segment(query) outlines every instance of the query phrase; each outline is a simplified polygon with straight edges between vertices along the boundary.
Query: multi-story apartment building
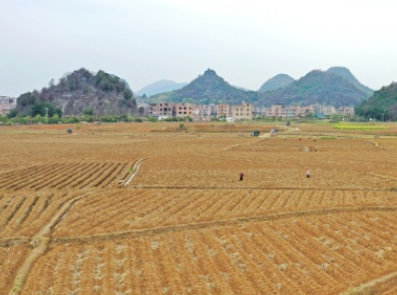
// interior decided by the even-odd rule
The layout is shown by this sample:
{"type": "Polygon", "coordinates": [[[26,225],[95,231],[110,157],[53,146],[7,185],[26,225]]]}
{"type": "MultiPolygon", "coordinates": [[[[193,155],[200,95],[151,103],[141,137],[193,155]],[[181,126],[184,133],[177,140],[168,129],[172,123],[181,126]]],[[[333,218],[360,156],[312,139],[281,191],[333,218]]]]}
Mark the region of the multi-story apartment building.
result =
{"type": "Polygon", "coordinates": [[[163,102],[156,105],[156,110],[157,116],[162,117],[169,117],[173,116],[173,104],[171,103],[163,102]]]}
{"type": "Polygon", "coordinates": [[[141,114],[141,112],[139,108],[143,108],[143,109],[142,113],[147,116],[158,116],[157,108],[157,104],[153,104],[153,103],[151,104],[139,104],[138,106],[138,110],[141,114]]]}
{"type": "Polygon", "coordinates": [[[12,97],[4,96],[0,96],[0,114],[8,114],[11,110],[15,108],[17,103],[17,99],[12,97]]]}
{"type": "Polygon", "coordinates": [[[337,111],[339,113],[337,114],[344,115],[353,115],[355,114],[354,109],[353,107],[349,107],[341,106],[343,107],[339,107],[337,111]]]}
{"type": "Polygon", "coordinates": [[[217,107],[216,116],[219,117],[227,117],[231,116],[231,109],[230,105],[226,104],[218,104],[217,107]]]}
{"type": "Polygon", "coordinates": [[[278,105],[272,105],[270,108],[266,109],[266,116],[273,117],[291,118],[296,117],[305,116],[311,112],[315,111],[314,110],[313,106],[294,106],[288,105],[290,106],[278,105]]]}
{"type": "Polygon", "coordinates": [[[185,117],[190,116],[190,118],[193,114],[194,109],[195,105],[191,103],[175,103],[173,106],[172,110],[172,115],[178,117],[185,117]]]}
{"type": "Polygon", "coordinates": [[[263,106],[254,106],[254,115],[258,116],[262,116],[266,115],[266,108],[263,106]]]}
{"type": "Polygon", "coordinates": [[[272,105],[271,107],[266,109],[266,116],[271,117],[281,117],[286,116],[286,112],[285,109],[283,105],[272,105]]]}
{"type": "Polygon", "coordinates": [[[208,117],[215,116],[217,112],[217,107],[215,104],[211,104],[209,105],[200,105],[196,106],[199,112],[199,115],[202,117],[208,117]]]}
{"type": "Polygon", "coordinates": [[[253,104],[249,103],[245,103],[244,100],[241,105],[232,105],[231,108],[231,114],[233,118],[238,120],[245,119],[251,120],[253,117],[254,108],[253,104]]]}
{"type": "Polygon", "coordinates": [[[323,105],[317,104],[313,106],[313,112],[317,115],[322,115],[326,116],[329,115],[336,114],[336,112],[335,107],[328,105],[323,105]]]}

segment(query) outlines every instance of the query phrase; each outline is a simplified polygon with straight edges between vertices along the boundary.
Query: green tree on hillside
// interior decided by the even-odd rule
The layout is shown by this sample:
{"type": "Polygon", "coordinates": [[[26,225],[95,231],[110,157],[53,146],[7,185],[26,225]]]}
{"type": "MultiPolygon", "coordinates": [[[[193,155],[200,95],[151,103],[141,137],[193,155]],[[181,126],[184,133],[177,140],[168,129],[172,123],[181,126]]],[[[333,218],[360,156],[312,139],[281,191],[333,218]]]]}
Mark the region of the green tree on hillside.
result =
{"type": "Polygon", "coordinates": [[[126,100],[130,100],[133,96],[133,92],[129,89],[125,89],[124,92],[124,99],[126,100]]]}
{"type": "Polygon", "coordinates": [[[39,102],[37,103],[36,103],[32,106],[31,117],[36,117],[34,116],[39,115],[43,117],[48,115],[49,117],[53,117],[56,113],[59,117],[62,116],[62,111],[58,108],[51,104],[46,102],[39,102]]]}
{"type": "Polygon", "coordinates": [[[393,83],[388,86],[384,86],[378,91],[374,92],[373,96],[369,99],[364,101],[359,105],[355,109],[355,113],[360,116],[367,118],[372,118],[378,120],[396,120],[397,116],[397,83],[393,83]]]}

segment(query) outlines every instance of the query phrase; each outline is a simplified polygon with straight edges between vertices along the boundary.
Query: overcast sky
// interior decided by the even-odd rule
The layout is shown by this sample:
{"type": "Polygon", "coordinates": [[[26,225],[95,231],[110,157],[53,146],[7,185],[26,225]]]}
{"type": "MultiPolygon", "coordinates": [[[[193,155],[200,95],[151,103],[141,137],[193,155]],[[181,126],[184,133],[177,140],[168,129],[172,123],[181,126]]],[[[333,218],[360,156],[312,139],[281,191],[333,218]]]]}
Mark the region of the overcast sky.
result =
{"type": "Polygon", "coordinates": [[[25,92],[45,88],[53,77],[57,82],[64,74],[83,67],[94,72],[101,69],[127,80],[134,91],[161,79],[167,79],[179,82],[189,82],[209,68],[213,69],[230,84],[256,90],[268,79],[282,72],[298,79],[314,69],[326,70],[333,66],[346,66],[362,83],[376,90],[397,80],[397,45],[395,16],[397,9],[397,0],[335,0],[331,1],[299,0],[143,0],[0,0],[0,95],[18,96],[25,92]]]}

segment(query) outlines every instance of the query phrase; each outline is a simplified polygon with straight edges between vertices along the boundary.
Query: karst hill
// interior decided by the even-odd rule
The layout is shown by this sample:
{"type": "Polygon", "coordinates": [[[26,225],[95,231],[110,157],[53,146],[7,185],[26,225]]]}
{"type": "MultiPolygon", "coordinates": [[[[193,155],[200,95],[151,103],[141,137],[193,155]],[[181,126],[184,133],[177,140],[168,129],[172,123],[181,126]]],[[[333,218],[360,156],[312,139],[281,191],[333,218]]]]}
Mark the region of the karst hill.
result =
{"type": "Polygon", "coordinates": [[[208,69],[201,75],[184,87],[176,91],[161,94],[151,97],[151,101],[156,102],[166,101],[173,102],[190,102],[198,104],[222,103],[233,104],[240,104],[242,100],[254,102],[257,98],[257,92],[253,91],[246,91],[237,88],[231,85],[218,75],[214,70],[208,69]]]}
{"type": "Polygon", "coordinates": [[[342,76],[330,72],[326,72],[318,70],[313,70],[303,77],[284,87],[274,91],[262,93],[259,100],[265,105],[280,104],[286,105],[297,104],[302,105],[319,104],[339,106],[353,106],[360,103],[370,95],[362,91],[342,76]]]}
{"type": "Polygon", "coordinates": [[[114,75],[109,74],[101,70],[95,74],[83,68],[82,68],[61,78],[56,85],[52,79],[49,86],[39,91],[35,91],[23,94],[18,98],[17,105],[15,112],[21,115],[29,115],[34,116],[43,112],[43,109],[51,113],[57,111],[65,115],[77,115],[87,113],[98,115],[120,115],[136,113],[136,105],[133,94],[128,85],[124,80],[114,75]]]}

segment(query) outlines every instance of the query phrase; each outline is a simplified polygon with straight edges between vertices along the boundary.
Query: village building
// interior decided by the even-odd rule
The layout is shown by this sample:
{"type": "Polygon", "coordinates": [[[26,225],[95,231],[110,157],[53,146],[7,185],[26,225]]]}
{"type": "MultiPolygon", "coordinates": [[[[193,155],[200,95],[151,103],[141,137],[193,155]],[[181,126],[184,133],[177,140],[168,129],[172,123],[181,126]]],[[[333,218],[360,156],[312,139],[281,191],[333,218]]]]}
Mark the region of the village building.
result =
{"type": "Polygon", "coordinates": [[[156,105],[155,115],[156,115],[159,117],[165,118],[174,116],[173,115],[173,104],[165,102],[163,102],[156,105]]]}
{"type": "Polygon", "coordinates": [[[172,116],[177,117],[185,117],[189,116],[192,117],[195,105],[191,103],[174,103],[172,107],[172,116]]]}
{"type": "Polygon", "coordinates": [[[281,118],[292,118],[305,117],[311,114],[321,117],[337,114],[344,115],[354,115],[354,107],[340,107],[336,109],[334,106],[317,104],[308,106],[290,105],[273,105],[267,108],[254,106],[252,103],[247,103],[243,101],[241,105],[232,105],[226,104],[196,105],[192,103],[172,103],[164,102],[156,104],[138,103],[138,108],[139,114],[147,116],[154,116],[159,118],[178,117],[191,117],[195,121],[203,121],[210,120],[211,117],[226,118],[230,122],[237,120],[252,120],[254,116],[263,116],[281,118]]]}
{"type": "Polygon", "coordinates": [[[213,117],[216,115],[217,111],[217,107],[215,104],[205,105],[204,104],[196,106],[199,111],[200,116],[203,117],[213,117]]]}
{"type": "Polygon", "coordinates": [[[253,116],[254,108],[253,104],[249,103],[245,103],[244,100],[241,105],[232,105],[231,108],[231,113],[232,117],[236,120],[252,120],[253,116]]]}
{"type": "Polygon", "coordinates": [[[324,105],[316,104],[317,105],[313,105],[313,111],[316,115],[320,117],[323,116],[327,116],[332,115],[337,113],[335,107],[333,106],[328,105],[324,105]]]}
{"type": "Polygon", "coordinates": [[[12,97],[4,96],[0,96],[0,114],[9,114],[11,110],[15,108],[17,104],[17,99],[12,97]]]}
{"type": "Polygon", "coordinates": [[[339,107],[337,113],[340,115],[353,115],[355,114],[354,109],[354,107],[350,107],[342,106],[343,107],[339,107]]]}
{"type": "Polygon", "coordinates": [[[227,117],[231,116],[231,109],[230,105],[226,104],[218,104],[217,107],[216,115],[218,118],[223,117],[227,117]]]}

